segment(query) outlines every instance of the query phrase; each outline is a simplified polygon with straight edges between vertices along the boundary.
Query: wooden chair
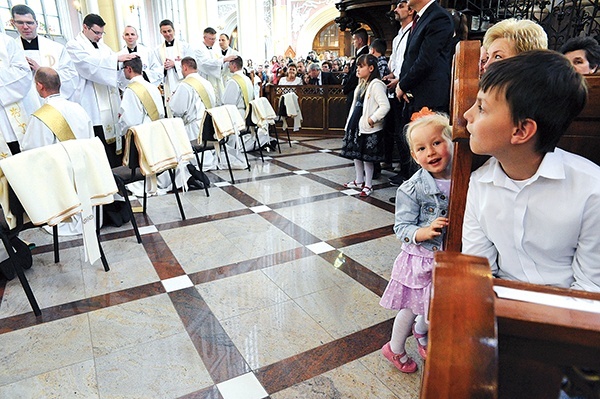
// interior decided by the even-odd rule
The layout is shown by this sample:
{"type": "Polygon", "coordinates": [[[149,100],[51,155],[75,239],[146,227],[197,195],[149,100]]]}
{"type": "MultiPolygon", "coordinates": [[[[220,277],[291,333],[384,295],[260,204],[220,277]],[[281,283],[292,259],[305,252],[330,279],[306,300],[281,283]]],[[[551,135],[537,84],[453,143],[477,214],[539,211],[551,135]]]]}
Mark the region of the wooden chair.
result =
{"type": "MultiPolygon", "coordinates": [[[[427,359],[421,398],[457,397],[524,398],[558,398],[561,381],[567,367],[600,369],[600,314],[496,297],[491,291],[486,279],[481,279],[481,273],[489,273],[489,268],[480,268],[488,261],[459,254],[461,247],[462,225],[470,172],[482,163],[470,151],[465,121],[461,115],[474,103],[478,84],[477,62],[479,51],[479,41],[463,41],[458,44],[454,66],[452,110],[454,153],[449,211],[449,223],[445,244],[446,253],[437,253],[430,316],[430,350],[427,359]],[[470,370],[454,366],[456,359],[439,350],[446,345],[464,350],[465,341],[479,347],[482,342],[493,343],[489,336],[490,321],[497,322],[498,352],[496,358],[490,350],[479,350],[481,358],[474,360],[486,365],[496,361],[498,375],[494,384],[493,368],[486,369],[491,373],[475,374],[470,370]],[[459,300],[463,302],[463,312],[474,306],[479,309],[482,295],[480,288],[492,294],[493,308],[479,314],[448,312],[438,294],[447,300],[459,300]],[[466,380],[478,386],[489,386],[481,395],[437,395],[432,393],[447,392],[463,384],[466,380]],[[455,294],[447,297],[445,284],[453,285],[455,294]],[[448,282],[448,269],[452,269],[453,282],[448,282]],[[477,329],[470,325],[471,321],[480,324],[477,329]],[[466,315],[473,319],[465,324],[466,315]],[[433,376],[446,375],[442,380],[433,376]],[[448,334],[456,340],[450,341],[448,334]]],[[[571,126],[559,144],[561,148],[578,153],[598,163],[600,155],[600,78],[590,75],[587,79],[590,92],[588,105],[571,126]]],[[[600,301],[600,294],[567,289],[548,287],[513,281],[493,279],[494,286],[600,301]]],[[[466,356],[472,356],[467,349],[466,356]]]]}

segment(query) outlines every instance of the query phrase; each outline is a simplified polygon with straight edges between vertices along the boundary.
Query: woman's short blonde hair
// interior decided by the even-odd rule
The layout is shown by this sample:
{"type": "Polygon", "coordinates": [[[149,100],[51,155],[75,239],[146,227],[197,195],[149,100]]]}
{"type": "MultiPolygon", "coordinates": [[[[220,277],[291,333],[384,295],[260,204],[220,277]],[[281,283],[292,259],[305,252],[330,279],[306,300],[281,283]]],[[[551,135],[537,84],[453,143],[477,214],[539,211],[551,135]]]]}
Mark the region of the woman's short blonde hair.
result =
{"type": "Polygon", "coordinates": [[[518,20],[514,18],[510,18],[499,22],[495,24],[486,31],[483,40],[483,47],[487,50],[496,39],[504,38],[513,43],[515,50],[517,54],[527,51],[537,49],[548,49],[548,41],[547,34],[540,25],[530,20],[518,20]]]}
{"type": "Polygon", "coordinates": [[[430,125],[439,126],[442,130],[442,135],[445,140],[452,146],[452,130],[449,122],[449,118],[446,114],[440,113],[434,113],[427,115],[423,116],[411,122],[407,126],[405,136],[410,150],[412,153],[412,142],[411,137],[412,133],[415,129],[430,125]]]}

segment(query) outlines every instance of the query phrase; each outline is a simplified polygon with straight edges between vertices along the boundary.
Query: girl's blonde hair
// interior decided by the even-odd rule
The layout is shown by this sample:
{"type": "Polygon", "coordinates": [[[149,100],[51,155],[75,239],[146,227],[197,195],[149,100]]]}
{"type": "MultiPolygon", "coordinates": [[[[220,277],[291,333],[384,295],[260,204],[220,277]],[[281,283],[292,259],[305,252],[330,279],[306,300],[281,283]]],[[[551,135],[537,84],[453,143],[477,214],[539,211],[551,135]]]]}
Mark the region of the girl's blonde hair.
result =
{"type": "Polygon", "coordinates": [[[411,122],[407,126],[405,136],[411,153],[413,152],[412,147],[412,142],[411,137],[412,133],[415,129],[430,125],[437,126],[442,128],[442,136],[449,144],[451,148],[453,144],[452,139],[452,130],[449,122],[449,118],[446,114],[433,112],[420,117],[411,122]]]}

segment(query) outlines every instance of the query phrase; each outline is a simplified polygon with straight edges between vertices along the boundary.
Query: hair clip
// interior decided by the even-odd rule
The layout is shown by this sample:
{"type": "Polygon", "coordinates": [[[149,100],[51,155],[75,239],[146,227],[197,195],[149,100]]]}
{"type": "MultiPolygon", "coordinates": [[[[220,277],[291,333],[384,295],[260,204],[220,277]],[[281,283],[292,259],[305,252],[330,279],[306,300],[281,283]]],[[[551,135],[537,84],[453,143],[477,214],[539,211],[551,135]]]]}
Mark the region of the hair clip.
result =
{"type": "Polygon", "coordinates": [[[416,112],[414,112],[411,116],[411,122],[416,120],[422,117],[430,115],[435,115],[436,113],[427,107],[423,107],[420,111],[416,112]]]}

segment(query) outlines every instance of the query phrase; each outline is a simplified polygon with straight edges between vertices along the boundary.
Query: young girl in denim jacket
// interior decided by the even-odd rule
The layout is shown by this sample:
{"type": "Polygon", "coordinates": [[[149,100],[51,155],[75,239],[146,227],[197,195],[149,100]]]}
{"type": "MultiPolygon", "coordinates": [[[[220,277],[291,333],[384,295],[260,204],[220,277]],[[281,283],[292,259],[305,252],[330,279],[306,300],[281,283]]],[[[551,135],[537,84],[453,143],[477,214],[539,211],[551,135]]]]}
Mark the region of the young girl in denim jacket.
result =
{"type": "Polygon", "coordinates": [[[406,132],[406,136],[413,159],[422,167],[397,189],[394,232],[402,242],[402,249],[394,263],[390,280],[379,304],[385,308],[399,310],[393,325],[391,340],[383,346],[382,353],[396,368],[405,373],[414,373],[417,369],[417,364],[406,354],[405,343],[411,332],[416,337],[418,352],[424,360],[427,354],[427,335],[428,329],[427,316],[432,280],[433,253],[441,248],[443,230],[448,224],[447,214],[452,155],[451,129],[448,118],[444,115],[434,113],[425,108],[413,116],[406,132]]]}
{"type": "Polygon", "coordinates": [[[342,148],[340,152],[340,156],[354,160],[356,179],[343,185],[346,187],[360,189],[360,197],[368,197],[373,192],[372,179],[374,171],[374,162],[380,162],[384,160],[384,153],[383,126],[384,118],[390,109],[386,85],[379,79],[378,62],[377,58],[370,54],[359,56],[356,61],[357,73],[360,83],[355,90],[353,101],[346,125],[342,148]]]}

